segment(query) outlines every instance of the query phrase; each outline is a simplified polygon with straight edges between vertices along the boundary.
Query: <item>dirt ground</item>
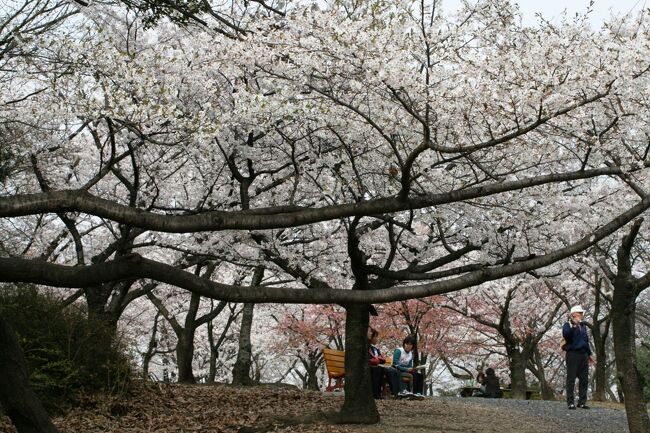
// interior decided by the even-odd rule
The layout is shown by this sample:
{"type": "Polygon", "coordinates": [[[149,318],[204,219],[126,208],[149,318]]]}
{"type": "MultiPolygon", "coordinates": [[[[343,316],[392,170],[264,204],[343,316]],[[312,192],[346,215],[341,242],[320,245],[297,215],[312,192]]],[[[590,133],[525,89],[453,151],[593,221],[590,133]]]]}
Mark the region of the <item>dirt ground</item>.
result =
{"type": "MultiPolygon", "coordinates": [[[[118,397],[84,397],[79,399],[75,408],[63,416],[54,417],[54,422],[62,432],[73,433],[109,432],[139,433],[148,432],[173,433],[206,432],[241,433],[283,432],[302,433],[390,433],[479,432],[556,433],[561,432],[620,433],[626,430],[622,405],[602,405],[589,411],[568,411],[562,402],[526,402],[512,400],[492,401],[475,398],[427,398],[421,401],[387,400],[378,401],[381,423],[369,426],[332,425],[326,422],[323,413],[337,410],[343,402],[343,396],[298,390],[294,388],[267,386],[247,388],[237,388],[224,385],[168,385],[139,383],[129,395],[118,397]]],[[[0,417],[0,433],[15,432],[7,417],[0,417]]]]}

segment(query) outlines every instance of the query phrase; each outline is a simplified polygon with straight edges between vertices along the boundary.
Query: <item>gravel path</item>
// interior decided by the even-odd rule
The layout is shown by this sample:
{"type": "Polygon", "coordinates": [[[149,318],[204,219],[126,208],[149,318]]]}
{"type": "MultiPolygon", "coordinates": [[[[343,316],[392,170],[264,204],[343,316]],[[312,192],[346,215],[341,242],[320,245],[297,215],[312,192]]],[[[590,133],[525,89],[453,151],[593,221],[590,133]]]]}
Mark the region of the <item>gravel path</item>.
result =
{"type": "MultiPolygon", "coordinates": [[[[629,432],[625,412],[621,410],[611,409],[596,406],[592,403],[588,403],[591,408],[587,410],[583,409],[568,410],[565,402],[559,401],[521,400],[501,399],[453,398],[436,398],[432,400],[453,401],[477,407],[486,408],[497,413],[507,410],[511,416],[513,411],[521,414],[523,419],[533,418],[539,421],[540,430],[554,426],[562,426],[562,430],[555,430],[561,432],[620,433],[629,432]]],[[[554,432],[554,427],[549,429],[554,432]]]]}

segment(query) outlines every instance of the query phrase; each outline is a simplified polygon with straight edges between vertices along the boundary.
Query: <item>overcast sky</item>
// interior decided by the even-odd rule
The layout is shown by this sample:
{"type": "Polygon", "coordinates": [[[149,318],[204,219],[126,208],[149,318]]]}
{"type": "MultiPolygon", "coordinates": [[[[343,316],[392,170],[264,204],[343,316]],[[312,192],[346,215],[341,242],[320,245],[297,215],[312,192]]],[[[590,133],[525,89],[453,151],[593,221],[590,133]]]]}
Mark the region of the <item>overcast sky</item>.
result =
{"type": "MultiPolygon", "coordinates": [[[[564,9],[568,12],[569,16],[574,16],[576,12],[584,13],[589,6],[590,0],[520,0],[514,2],[519,4],[523,17],[524,24],[533,25],[539,21],[535,16],[537,12],[541,13],[544,18],[552,22],[555,22],[564,9]]],[[[600,27],[601,23],[610,15],[610,10],[616,14],[627,13],[631,11],[639,11],[646,7],[650,7],[650,0],[595,0],[593,11],[590,15],[594,27],[600,27]]],[[[461,3],[461,0],[443,0],[443,8],[448,11],[457,9],[461,3]]]]}

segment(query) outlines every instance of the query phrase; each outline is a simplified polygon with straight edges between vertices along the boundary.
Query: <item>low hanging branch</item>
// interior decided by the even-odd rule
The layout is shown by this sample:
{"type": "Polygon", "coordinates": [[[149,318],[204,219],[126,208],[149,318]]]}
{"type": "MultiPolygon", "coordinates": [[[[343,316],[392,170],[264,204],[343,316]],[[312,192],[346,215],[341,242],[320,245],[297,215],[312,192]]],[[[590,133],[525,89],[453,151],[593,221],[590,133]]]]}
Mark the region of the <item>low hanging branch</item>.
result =
{"type": "Polygon", "coordinates": [[[404,211],[458,202],[553,183],[592,178],[601,176],[622,174],[621,168],[612,166],[588,170],[544,175],[507,182],[501,182],[443,193],[418,195],[409,198],[391,197],[345,204],[326,206],[315,208],[303,208],[299,206],[262,208],[231,212],[215,211],[192,215],[161,215],[123,205],[96,196],[82,190],[65,190],[22,195],[0,198],[0,218],[24,216],[44,213],[73,212],[80,212],[108,219],[133,227],[163,232],[176,233],[227,230],[255,230],[294,227],[346,217],[372,215],[404,211]]]}
{"type": "Polygon", "coordinates": [[[645,199],[573,244],[546,254],[502,266],[485,268],[446,280],[426,284],[364,291],[339,289],[300,290],[280,287],[243,287],[217,283],[169,265],[150,260],[136,254],[130,254],[112,261],[89,266],[72,267],[16,258],[0,258],[0,282],[26,282],[61,287],[80,288],[109,282],[140,278],[147,278],[173,285],[210,298],[233,302],[325,304],[333,303],[356,304],[383,303],[424,297],[456,291],[488,281],[496,280],[547,266],[585,250],[616,231],[650,208],[650,197],[645,199]]]}

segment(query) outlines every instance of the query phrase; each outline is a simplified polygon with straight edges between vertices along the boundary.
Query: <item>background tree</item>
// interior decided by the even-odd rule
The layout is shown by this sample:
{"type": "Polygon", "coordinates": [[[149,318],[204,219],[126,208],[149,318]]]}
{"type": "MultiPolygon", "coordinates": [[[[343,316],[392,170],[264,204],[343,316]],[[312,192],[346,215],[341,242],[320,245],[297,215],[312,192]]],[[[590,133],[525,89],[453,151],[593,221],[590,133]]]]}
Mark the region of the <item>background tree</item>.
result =
{"type": "Polygon", "coordinates": [[[542,282],[529,281],[523,280],[501,281],[497,284],[490,284],[481,288],[475,299],[468,297],[450,297],[448,308],[487,327],[492,328],[501,340],[506,353],[511,382],[512,396],[516,398],[525,398],[527,388],[526,371],[532,361],[537,371],[538,378],[542,378],[541,386],[544,398],[552,398],[553,396],[544,378],[542,366],[539,362],[535,362],[535,354],[539,351],[538,346],[550,328],[557,324],[558,314],[563,304],[556,301],[554,305],[545,302],[549,297],[549,291],[542,282]],[[543,304],[547,308],[539,308],[543,304]],[[499,293],[505,291],[505,296],[499,293]]]}
{"type": "Polygon", "coordinates": [[[617,252],[617,273],[613,272],[606,262],[602,262],[603,271],[614,287],[611,310],[613,335],[618,378],[622,385],[625,398],[625,403],[629,426],[631,432],[640,432],[647,431],[650,426],[643,390],[644,379],[637,367],[636,344],[636,323],[635,319],[636,301],[640,293],[650,285],[650,274],[646,273],[639,277],[635,277],[633,273],[633,264],[631,260],[631,252],[640,230],[643,219],[637,219],[630,229],[629,233],[623,238],[617,252]]]}

